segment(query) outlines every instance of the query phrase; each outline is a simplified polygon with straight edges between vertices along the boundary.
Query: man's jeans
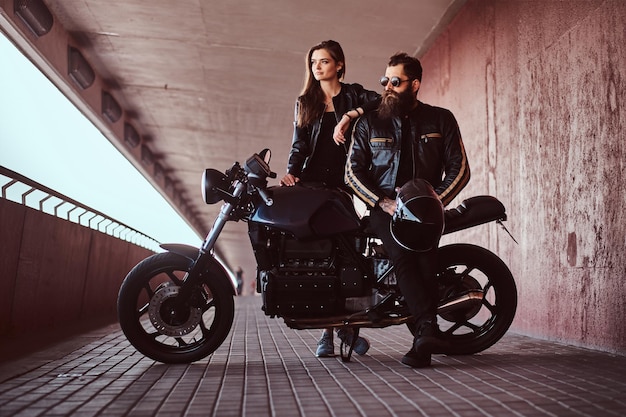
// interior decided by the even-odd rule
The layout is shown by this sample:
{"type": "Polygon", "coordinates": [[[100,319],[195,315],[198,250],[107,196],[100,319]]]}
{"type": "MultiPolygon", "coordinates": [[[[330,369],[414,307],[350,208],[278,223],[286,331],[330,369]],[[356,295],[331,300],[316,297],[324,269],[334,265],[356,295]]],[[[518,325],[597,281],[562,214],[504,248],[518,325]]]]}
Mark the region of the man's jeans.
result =
{"type": "Polygon", "coordinates": [[[436,311],[439,299],[438,288],[436,280],[437,256],[437,247],[427,252],[417,252],[406,250],[396,242],[391,234],[390,228],[391,216],[377,206],[370,211],[370,226],[383,243],[384,248],[393,263],[399,287],[410,311],[416,320],[416,331],[426,320],[436,324],[436,311]]]}

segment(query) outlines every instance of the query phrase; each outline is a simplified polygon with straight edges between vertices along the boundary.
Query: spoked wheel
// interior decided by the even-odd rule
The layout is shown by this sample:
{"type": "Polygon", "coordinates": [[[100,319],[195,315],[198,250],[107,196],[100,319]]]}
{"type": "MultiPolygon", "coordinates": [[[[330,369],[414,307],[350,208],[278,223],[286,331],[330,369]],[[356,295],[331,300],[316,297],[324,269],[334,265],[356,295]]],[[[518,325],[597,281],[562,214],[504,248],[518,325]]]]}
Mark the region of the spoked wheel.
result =
{"type": "Polygon", "coordinates": [[[154,255],[144,260],[132,269],[123,282],[118,295],[118,314],[121,327],[125,335],[133,346],[143,354],[155,360],[166,363],[189,363],[202,359],[216,350],[226,338],[231,328],[234,316],[234,306],[233,291],[225,280],[205,274],[201,284],[193,290],[193,294],[188,303],[182,304],[177,302],[178,293],[192,261],[175,253],[166,252],[154,255]]]}
{"type": "Polygon", "coordinates": [[[496,343],[506,332],[514,319],[517,303],[517,291],[513,276],[504,262],[492,252],[477,246],[465,244],[455,244],[440,248],[438,257],[440,266],[438,280],[441,300],[464,299],[465,301],[444,311],[440,310],[438,323],[446,338],[450,343],[450,348],[447,354],[473,354],[484,350],[496,343]]]}

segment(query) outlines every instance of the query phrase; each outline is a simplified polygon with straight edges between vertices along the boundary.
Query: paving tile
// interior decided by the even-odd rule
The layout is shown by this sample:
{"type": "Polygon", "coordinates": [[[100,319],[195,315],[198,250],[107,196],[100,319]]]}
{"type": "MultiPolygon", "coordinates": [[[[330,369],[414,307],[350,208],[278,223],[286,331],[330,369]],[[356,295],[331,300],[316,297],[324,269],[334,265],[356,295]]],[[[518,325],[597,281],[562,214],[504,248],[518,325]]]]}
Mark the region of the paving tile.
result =
{"type": "Polygon", "coordinates": [[[157,363],[138,353],[125,339],[118,326],[110,326],[96,337],[92,334],[63,345],[73,349],[40,353],[9,363],[0,363],[0,416],[243,416],[463,416],[621,416],[626,414],[626,401],[622,398],[626,388],[626,357],[509,334],[487,351],[471,356],[433,356],[433,367],[425,369],[412,369],[401,364],[400,359],[411,344],[411,336],[405,326],[362,330],[362,335],[370,339],[371,347],[365,356],[356,355],[346,364],[339,358],[317,358],[313,355],[320,330],[291,330],[281,320],[267,318],[260,309],[260,298],[250,296],[236,298],[237,309],[233,329],[224,344],[210,357],[192,364],[170,365],[157,363]]]}

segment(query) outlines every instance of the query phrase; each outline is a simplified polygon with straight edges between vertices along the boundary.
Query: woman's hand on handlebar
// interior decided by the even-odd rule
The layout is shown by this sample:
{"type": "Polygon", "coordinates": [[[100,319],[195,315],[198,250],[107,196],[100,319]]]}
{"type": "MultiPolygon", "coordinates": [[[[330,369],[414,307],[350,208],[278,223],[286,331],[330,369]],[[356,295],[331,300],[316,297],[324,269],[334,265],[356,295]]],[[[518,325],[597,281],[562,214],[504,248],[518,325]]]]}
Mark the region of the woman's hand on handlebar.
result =
{"type": "Polygon", "coordinates": [[[301,180],[297,177],[296,177],[291,174],[286,174],[280,181],[280,185],[283,186],[293,186],[301,180]]]}

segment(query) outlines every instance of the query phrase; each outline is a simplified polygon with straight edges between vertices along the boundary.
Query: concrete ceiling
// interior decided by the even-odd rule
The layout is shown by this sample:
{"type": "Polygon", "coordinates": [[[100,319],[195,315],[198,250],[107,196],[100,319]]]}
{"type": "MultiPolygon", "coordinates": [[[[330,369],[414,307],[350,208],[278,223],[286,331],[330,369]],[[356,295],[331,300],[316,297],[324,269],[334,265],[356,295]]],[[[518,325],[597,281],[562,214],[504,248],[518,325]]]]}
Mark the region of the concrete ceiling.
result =
{"type": "MultiPolygon", "coordinates": [[[[392,2],[373,0],[346,1],[322,0],[307,2],[296,0],[188,0],[175,2],[168,0],[43,0],[54,20],[51,31],[37,38],[15,13],[13,0],[0,0],[0,21],[2,29],[59,87],[166,198],[202,237],[206,234],[220,206],[205,206],[199,191],[201,173],[209,166],[224,171],[235,161],[243,162],[249,155],[266,147],[272,150],[272,167],[279,175],[284,173],[292,136],[293,106],[302,86],[304,71],[304,58],[309,47],[326,39],[339,40],[346,55],[346,82],[357,82],[372,90],[381,90],[377,82],[390,55],[400,50],[420,56],[456,14],[466,0],[403,0],[392,2]],[[95,72],[95,83],[84,89],[79,88],[68,76],[68,44],[81,52],[95,72]],[[124,110],[121,119],[112,123],[101,116],[101,91],[108,91],[124,110]],[[141,144],[132,149],[124,140],[124,123],[133,126],[141,137],[141,144]]],[[[218,253],[231,268],[242,266],[248,277],[254,276],[255,264],[244,223],[228,223],[218,243],[218,253]]]]}

